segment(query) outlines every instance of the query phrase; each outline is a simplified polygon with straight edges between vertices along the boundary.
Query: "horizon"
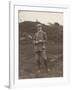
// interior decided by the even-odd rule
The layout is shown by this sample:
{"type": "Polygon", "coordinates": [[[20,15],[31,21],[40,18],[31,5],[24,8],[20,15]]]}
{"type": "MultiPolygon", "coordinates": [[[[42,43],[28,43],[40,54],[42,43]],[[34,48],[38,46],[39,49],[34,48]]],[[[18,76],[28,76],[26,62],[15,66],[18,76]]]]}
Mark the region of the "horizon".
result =
{"type": "MultiPolygon", "coordinates": [[[[61,26],[64,26],[58,23],[59,22],[55,22],[53,23],[49,23],[46,25],[52,25],[56,23],[57,23],[61,26]]],[[[22,21],[24,22],[19,22],[20,25],[20,23],[29,22],[36,23],[36,21],[22,21]]],[[[38,22],[45,25],[47,24],[44,23],[38,22]]]]}

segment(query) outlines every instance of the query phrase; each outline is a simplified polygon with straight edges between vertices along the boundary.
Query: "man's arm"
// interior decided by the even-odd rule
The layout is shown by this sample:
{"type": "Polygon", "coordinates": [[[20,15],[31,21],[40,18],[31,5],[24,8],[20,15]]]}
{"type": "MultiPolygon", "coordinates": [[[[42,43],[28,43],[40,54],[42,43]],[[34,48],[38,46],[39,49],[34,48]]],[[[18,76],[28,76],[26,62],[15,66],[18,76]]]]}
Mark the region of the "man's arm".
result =
{"type": "Polygon", "coordinates": [[[47,35],[44,31],[44,42],[47,42],[47,35]]]}
{"type": "Polygon", "coordinates": [[[36,42],[36,32],[33,38],[33,42],[35,45],[39,42],[37,40],[36,42]]]}

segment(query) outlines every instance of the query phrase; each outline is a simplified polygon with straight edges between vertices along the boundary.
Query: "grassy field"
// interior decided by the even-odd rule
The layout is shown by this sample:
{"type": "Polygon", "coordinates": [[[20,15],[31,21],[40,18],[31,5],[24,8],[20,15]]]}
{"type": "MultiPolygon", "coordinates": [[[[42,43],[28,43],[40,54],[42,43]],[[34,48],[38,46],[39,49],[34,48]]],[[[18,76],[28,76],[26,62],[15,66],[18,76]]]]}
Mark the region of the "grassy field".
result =
{"type": "Polygon", "coordinates": [[[23,79],[36,78],[48,78],[46,77],[50,78],[51,76],[51,78],[56,77],[63,77],[63,47],[62,43],[56,42],[58,43],[52,42],[54,41],[49,40],[47,44],[47,51],[48,63],[47,63],[49,68],[52,70],[48,72],[45,71],[45,68],[42,60],[41,65],[41,71],[39,74],[37,71],[37,64],[35,60],[35,56],[34,58],[35,55],[32,42],[28,40],[24,41],[26,40],[23,40],[19,42],[19,79],[23,79]]]}

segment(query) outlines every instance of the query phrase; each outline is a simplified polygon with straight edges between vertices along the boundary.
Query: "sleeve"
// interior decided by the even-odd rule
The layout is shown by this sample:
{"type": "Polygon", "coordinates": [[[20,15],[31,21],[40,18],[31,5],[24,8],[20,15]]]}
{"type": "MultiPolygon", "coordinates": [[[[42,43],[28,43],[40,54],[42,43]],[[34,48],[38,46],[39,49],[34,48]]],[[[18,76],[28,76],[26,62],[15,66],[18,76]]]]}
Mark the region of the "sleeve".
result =
{"type": "Polygon", "coordinates": [[[36,40],[36,32],[33,38],[33,42],[35,45],[36,40]]]}
{"type": "Polygon", "coordinates": [[[47,42],[47,35],[44,31],[44,41],[47,42]]]}

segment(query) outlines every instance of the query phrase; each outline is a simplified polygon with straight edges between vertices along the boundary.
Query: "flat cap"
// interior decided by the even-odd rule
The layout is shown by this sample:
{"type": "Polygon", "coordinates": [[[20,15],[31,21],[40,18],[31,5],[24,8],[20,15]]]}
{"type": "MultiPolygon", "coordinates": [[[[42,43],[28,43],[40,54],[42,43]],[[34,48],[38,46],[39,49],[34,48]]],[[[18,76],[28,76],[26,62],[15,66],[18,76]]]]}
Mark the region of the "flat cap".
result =
{"type": "Polygon", "coordinates": [[[40,27],[42,26],[42,24],[38,24],[35,26],[40,27]]]}

